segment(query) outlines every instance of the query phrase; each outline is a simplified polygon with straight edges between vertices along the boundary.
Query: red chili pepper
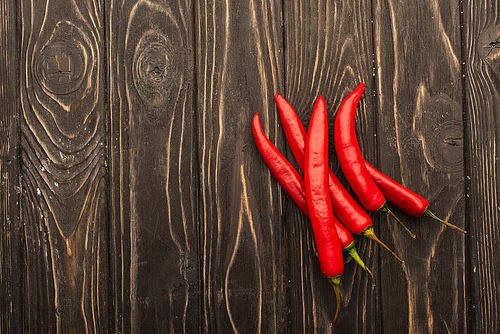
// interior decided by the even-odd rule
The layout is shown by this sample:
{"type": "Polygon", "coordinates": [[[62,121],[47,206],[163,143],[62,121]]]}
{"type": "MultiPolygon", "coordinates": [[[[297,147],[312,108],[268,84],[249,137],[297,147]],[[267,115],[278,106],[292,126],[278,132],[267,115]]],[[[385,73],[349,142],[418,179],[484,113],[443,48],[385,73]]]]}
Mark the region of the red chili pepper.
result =
{"type": "Polygon", "coordinates": [[[341,246],[336,229],[333,223],[333,214],[330,193],[328,187],[328,128],[326,106],[323,97],[320,96],[317,101],[314,107],[306,139],[304,170],[304,181],[306,192],[306,198],[321,269],[322,273],[330,282],[334,288],[337,301],[337,310],[331,327],[333,327],[338,317],[340,306],[340,295],[339,290],[340,278],[344,271],[344,265],[341,246]]]}
{"type": "MultiPolygon", "coordinates": [[[[304,182],[302,177],[282,154],[277,149],[269,140],[262,129],[258,112],[254,117],[252,124],[253,133],[257,147],[270,171],[272,175],[276,178],[283,189],[309,220],[309,214],[307,206],[304,182]]],[[[340,222],[334,215],[333,219],[343,251],[350,255],[362,268],[370,274],[372,281],[374,280],[372,272],[366,266],[360,257],[356,250],[354,237],[340,222]]]]}
{"type": "Polygon", "coordinates": [[[264,161],[270,170],[271,173],[281,185],[286,194],[295,199],[299,209],[303,212],[308,212],[307,204],[305,200],[305,190],[302,176],[301,176],[289,162],[269,140],[262,130],[259,114],[255,113],[252,123],[253,134],[258,150],[259,150],[264,161]]]}
{"type": "Polygon", "coordinates": [[[370,164],[365,161],[365,165],[369,174],[377,185],[388,201],[401,210],[411,216],[418,218],[426,216],[433,218],[444,224],[461,232],[466,233],[466,231],[450,223],[439,218],[432,213],[429,208],[429,202],[421,196],[393,180],[379,171],[370,164]]]}
{"type": "Polygon", "coordinates": [[[414,237],[415,236],[392,212],[388,207],[386,200],[366,169],[356,136],[355,129],[355,116],[357,107],[363,93],[365,85],[361,82],[355,90],[344,99],[337,113],[334,128],[334,136],[335,146],[340,166],[347,180],[360,201],[365,208],[374,212],[381,211],[389,214],[414,237]]]}
{"type": "MultiPolygon", "coordinates": [[[[347,190],[336,176],[333,171],[329,168],[329,187],[331,195],[334,214],[338,217],[340,221],[348,227],[351,232],[357,235],[361,234],[366,228],[372,225],[372,219],[347,190]]],[[[305,142],[306,131],[294,109],[279,93],[275,98],[286,137],[293,154],[300,168],[304,171],[305,142]]]]}
{"type": "MultiPolygon", "coordinates": [[[[346,226],[351,233],[369,238],[377,242],[402,262],[398,256],[376,237],[373,228],[372,219],[344,187],[331,169],[328,170],[329,182],[329,187],[332,203],[333,212],[338,218],[342,224],[346,226]]],[[[305,142],[306,132],[302,124],[294,109],[281,95],[277,94],[275,98],[287,140],[294,156],[300,168],[304,171],[305,142]]]]}
{"type": "Polygon", "coordinates": [[[349,255],[357,264],[369,274],[372,280],[372,284],[375,284],[374,277],[372,273],[359,256],[356,249],[354,237],[353,234],[334,216],[334,221],[337,232],[343,251],[349,255]]]}

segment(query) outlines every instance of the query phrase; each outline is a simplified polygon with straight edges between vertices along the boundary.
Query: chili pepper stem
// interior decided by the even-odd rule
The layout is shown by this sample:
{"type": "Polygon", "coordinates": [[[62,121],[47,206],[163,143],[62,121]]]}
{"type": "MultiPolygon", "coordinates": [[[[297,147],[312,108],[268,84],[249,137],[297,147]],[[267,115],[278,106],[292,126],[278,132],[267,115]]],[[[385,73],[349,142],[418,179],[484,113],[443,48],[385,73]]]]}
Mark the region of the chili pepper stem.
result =
{"type": "Polygon", "coordinates": [[[331,324],[331,328],[333,328],[338,318],[339,313],[340,309],[340,291],[339,287],[340,283],[340,276],[337,277],[329,278],[328,279],[330,283],[331,283],[333,287],[335,292],[337,305],[336,307],[336,311],[333,322],[331,324]]]}
{"type": "Polygon", "coordinates": [[[467,233],[466,231],[444,220],[443,220],[432,213],[428,207],[423,214],[422,217],[427,216],[432,218],[446,225],[463,233],[467,233]]]}
{"type": "Polygon", "coordinates": [[[374,277],[372,273],[366,266],[362,260],[357,252],[354,241],[350,245],[345,248],[344,247],[344,251],[350,255],[356,263],[370,275],[372,282],[373,286],[375,283],[374,277]]]}
{"type": "Polygon", "coordinates": [[[417,237],[400,221],[400,220],[388,207],[386,202],[379,210],[379,211],[384,212],[388,214],[396,220],[411,236],[413,238],[417,237]]]}
{"type": "Polygon", "coordinates": [[[381,241],[378,238],[375,234],[373,228],[374,227],[369,227],[368,229],[363,232],[362,233],[363,236],[375,241],[376,242],[379,244],[392,254],[396,259],[402,263],[404,263],[404,261],[397,256],[392,250],[381,241]]]}

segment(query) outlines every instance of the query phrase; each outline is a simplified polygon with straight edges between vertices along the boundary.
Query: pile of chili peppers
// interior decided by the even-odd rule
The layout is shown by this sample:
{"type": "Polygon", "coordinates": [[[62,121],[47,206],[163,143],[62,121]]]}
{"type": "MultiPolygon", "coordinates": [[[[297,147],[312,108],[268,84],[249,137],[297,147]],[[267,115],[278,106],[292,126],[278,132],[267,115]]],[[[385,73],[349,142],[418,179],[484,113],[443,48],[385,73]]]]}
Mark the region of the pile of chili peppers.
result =
{"type": "Polygon", "coordinates": [[[338,317],[340,306],[339,283],[344,270],[343,251],[349,255],[373,278],[371,271],[366,267],[356,251],[354,234],[374,240],[402,262],[398,256],[377,238],[374,232],[372,219],[365,209],[374,212],[386,212],[398,221],[411,235],[415,237],[388,208],[387,201],[412,217],[420,217],[429,216],[453,228],[465,233],[465,231],[435,216],[429,209],[429,201],[383,174],[363,159],[355,131],[355,121],[356,111],[365,87],[364,83],[360,83],[358,87],[344,99],[337,113],[334,126],[334,137],[335,149],[341,169],[359,202],[348,191],[329,167],[328,150],[328,133],[327,110],[324,98],[320,95],[314,106],[307,133],[292,106],[280,94],[276,95],[275,99],[285,134],[293,155],[303,173],[304,178],[277,149],[264,134],[258,113],[253,117],[252,128],[256,145],[265,163],[284,191],[290,197],[311,223],[322,273],[330,282],[334,288],[337,304],[336,312],[331,326],[333,327],[338,317]]]}

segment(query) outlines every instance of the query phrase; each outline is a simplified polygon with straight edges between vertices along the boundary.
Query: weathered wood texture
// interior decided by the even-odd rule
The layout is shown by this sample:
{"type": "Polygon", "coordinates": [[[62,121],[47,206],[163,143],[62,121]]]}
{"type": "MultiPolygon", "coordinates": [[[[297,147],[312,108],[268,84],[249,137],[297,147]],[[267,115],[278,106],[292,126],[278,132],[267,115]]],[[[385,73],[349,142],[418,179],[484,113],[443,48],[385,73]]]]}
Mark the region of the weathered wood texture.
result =
{"type": "Polygon", "coordinates": [[[21,211],[20,280],[22,314],[21,325],[24,332],[70,332],[107,330],[109,323],[109,242],[109,227],[107,203],[106,156],[104,75],[103,11],[99,2],[86,2],[49,0],[45,1],[21,1],[22,42],[20,54],[21,136],[20,150],[21,164],[20,177],[21,197],[20,201],[21,211]]]}
{"type": "Polygon", "coordinates": [[[282,266],[281,246],[280,191],[252,143],[251,121],[254,114],[259,111],[266,134],[275,142],[284,139],[279,131],[273,98],[274,93],[282,89],[282,29],[280,23],[281,6],[278,2],[237,1],[218,1],[220,2],[201,1],[196,4],[197,58],[197,115],[199,144],[200,198],[200,251],[203,294],[202,324],[204,332],[245,332],[254,333],[279,332],[283,330],[283,314],[285,305],[282,266]]]}
{"type": "MultiPolygon", "coordinates": [[[[364,3],[339,1],[296,1],[287,3],[285,10],[285,69],[286,87],[284,95],[294,107],[305,126],[308,124],[317,95],[324,95],[329,111],[329,127],[332,132],[335,114],[343,99],[362,81],[368,85],[358,115],[358,126],[363,135],[360,139],[360,146],[367,160],[374,156],[375,148],[373,137],[374,128],[373,98],[372,65],[371,8],[364,3]]],[[[284,261],[290,268],[289,288],[292,292],[290,306],[292,331],[303,332],[328,332],[335,309],[335,296],[331,285],[321,274],[315,249],[312,231],[305,217],[289,208],[294,205],[288,201],[289,205],[285,219],[284,229],[288,236],[287,241],[288,254],[284,261]]],[[[379,309],[376,298],[379,285],[373,287],[369,275],[351,260],[346,267],[341,284],[342,310],[336,328],[342,332],[374,332],[381,326],[375,311],[379,309]]],[[[366,240],[359,240],[357,247],[360,255],[374,272],[378,272],[378,248],[366,240]]],[[[332,168],[346,185],[337,162],[331,133],[330,138],[330,152],[332,168]]],[[[382,259],[389,261],[397,261],[385,252],[382,259]]]]}
{"type": "Polygon", "coordinates": [[[110,47],[109,83],[111,88],[111,167],[113,219],[114,256],[115,286],[118,297],[117,329],[126,332],[169,332],[173,331],[196,332],[200,330],[199,228],[197,143],[195,139],[196,123],[193,103],[194,91],[194,14],[191,2],[114,1],[110,3],[108,43],[110,47]]]}
{"type": "MultiPolygon", "coordinates": [[[[396,1],[375,1],[374,9],[375,68],[378,153],[379,169],[394,179],[420,194],[429,200],[431,210],[437,215],[461,227],[465,225],[463,120],[461,62],[460,15],[459,3],[443,4],[433,1],[424,1],[404,4],[396,1]],[[426,33],[420,33],[424,26],[426,33]]],[[[381,287],[384,330],[388,332],[402,331],[411,333],[454,332],[464,332],[467,322],[464,293],[466,289],[465,270],[465,236],[429,218],[411,219],[399,211],[395,211],[418,237],[411,241],[403,230],[395,226],[381,230],[381,236],[386,240],[392,240],[395,250],[405,261],[405,266],[396,266],[388,262],[381,262],[381,287]]]]}
{"type": "Polygon", "coordinates": [[[470,232],[467,251],[470,268],[468,277],[470,289],[466,296],[471,299],[469,310],[472,321],[469,326],[471,332],[484,333],[497,331],[500,326],[500,290],[498,286],[500,279],[500,269],[497,256],[500,252],[500,240],[499,217],[500,205],[499,196],[499,163],[500,155],[496,147],[499,142],[500,121],[498,117],[500,110],[500,23],[499,19],[500,11],[499,3],[495,1],[464,1],[463,6],[463,34],[464,54],[463,73],[465,84],[465,101],[464,108],[465,114],[466,152],[466,173],[467,219],[470,232]]]}
{"type": "MultiPolygon", "coordinates": [[[[0,7],[0,102],[0,332],[247,333],[495,333],[500,324],[500,300],[498,254],[500,255],[498,153],[500,62],[500,9],[497,1],[390,1],[291,0],[287,1],[123,0],[88,1],[74,0],[5,0],[0,7]],[[308,222],[273,179],[254,145],[251,129],[252,116],[259,111],[265,134],[297,166],[287,145],[272,97],[279,92],[295,107],[306,129],[318,94],[326,97],[331,131],[340,102],[362,81],[367,85],[358,110],[356,131],[364,157],[386,174],[429,199],[432,212],[469,231],[464,235],[429,218],[415,219],[394,208],[394,212],[417,236],[413,240],[392,218],[382,213],[371,213],[377,235],[405,261],[403,265],[369,239],[357,238],[357,251],[375,275],[376,283],[348,257],[341,285],[341,313],[335,329],[329,328],[334,312],[335,294],[319,269],[312,231],[308,222]]],[[[347,187],[336,158],[331,134],[330,165],[347,187]]]]}
{"type": "Polygon", "coordinates": [[[19,305],[18,301],[19,295],[14,278],[18,266],[16,262],[18,249],[16,244],[19,213],[17,204],[18,196],[18,182],[19,162],[18,158],[19,128],[17,119],[18,113],[18,69],[18,49],[16,20],[17,16],[15,1],[5,1],[5,5],[0,6],[0,103],[1,107],[0,116],[0,333],[7,333],[12,329],[16,328],[15,317],[19,310],[19,305]]]}

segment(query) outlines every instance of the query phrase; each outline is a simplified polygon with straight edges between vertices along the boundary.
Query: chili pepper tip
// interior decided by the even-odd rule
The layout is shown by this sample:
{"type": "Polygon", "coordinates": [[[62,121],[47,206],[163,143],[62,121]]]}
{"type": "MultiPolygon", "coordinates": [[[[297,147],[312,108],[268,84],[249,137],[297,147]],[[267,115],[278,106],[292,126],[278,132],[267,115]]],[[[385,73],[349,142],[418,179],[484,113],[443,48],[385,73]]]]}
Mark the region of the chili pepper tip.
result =
{"type": "Polygon", "coordinates": [[[432,218],[446,225],[463,233],[467,233],[468,232],[464,230],[436,216],[431,212],[429,208],[427,208],[422,216],[427,216],[432,218]]]}
{"type": "Polygon", "coordinates": [[[373,285],[375,285],[375,280],[373,275],[369,268],[368,268],[362,260],[357,252],[354,241],[353,243],[344,249],[344,251],[348,253],[359,266],[363,269],[370,275],[372,282],[373,285]]]}
{"type": "Polygon", "coordinates": [[[379,210],[379,211],[384,212],[388,214],[392,217],[408,232],[412,238],[414,238],[416,237],[401,221],[388,207],[386,202],[379,210]]]}
{"type": "Polygon", "coordinates": [[[396,259],[402,263],[404,263],[404,261],[400,258],[386,245],[381,241],[378,238],[375,234],[373,230],[373,226],[362,232],[362,234],[363,236],[375,241],[392,254],[396,259]]]}
{"type": "Polygon", "coordinates": [[[337,306],[336,307],[336,311],[333,322],[331,323],[331,327],[332,329],[335,325],[336,321],[337,321],[340,309],[340,291],[339,287],[340,281],[340,276],[332,278],[328,278],[329,281],[332,285],[334,289],[336,297],[336,302],[337,306]]]}

